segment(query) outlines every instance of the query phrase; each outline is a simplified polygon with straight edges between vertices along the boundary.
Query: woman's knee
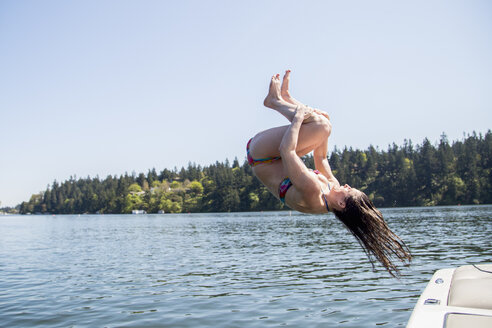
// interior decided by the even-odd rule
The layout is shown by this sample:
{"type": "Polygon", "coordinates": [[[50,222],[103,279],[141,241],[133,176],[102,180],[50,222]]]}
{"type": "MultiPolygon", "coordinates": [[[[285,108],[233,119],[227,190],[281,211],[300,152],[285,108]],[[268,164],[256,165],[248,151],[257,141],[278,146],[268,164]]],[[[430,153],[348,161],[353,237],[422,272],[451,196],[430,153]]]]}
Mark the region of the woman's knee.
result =
{"type": "Polygon", "coordinates": [[[323,124],[322,122],[323,128],[323,132],[328,138],[330,135],[332,130],[332,126],[330,121],[326,118],[323,117],[323,124]]]}
{"type": "Polygon", "coordinates": [[[313,128],[317,130],[324,135],[328,137],[331,133],[332,128],[331,123],[326,117],[320,115],[316,115],[315,119],[311,122],[313,128]]]}

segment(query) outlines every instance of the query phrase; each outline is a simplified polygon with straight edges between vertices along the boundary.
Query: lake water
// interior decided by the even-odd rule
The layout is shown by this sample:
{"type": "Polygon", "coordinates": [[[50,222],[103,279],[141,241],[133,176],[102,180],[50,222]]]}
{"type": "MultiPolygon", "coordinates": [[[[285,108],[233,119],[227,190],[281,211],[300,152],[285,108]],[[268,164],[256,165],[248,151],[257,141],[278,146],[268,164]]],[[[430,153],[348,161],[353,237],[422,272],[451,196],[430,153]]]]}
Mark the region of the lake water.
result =
{"type": "Polygon", "coordinates": [[[414,256],[413,264],[403,269],[403,277],[399,280],[391,277],[382,270],[374,271],[357,242],[332,215],[307,215],[291,212],[240,213],[228,214],[31,216],[0,216],[0,327],[204,327],[404,327],[419,295],[435,270],[464,264],[492,262],[492,206],[449,207],[384,209],[383,213],[390,226],[409,246],[414,256]]]}

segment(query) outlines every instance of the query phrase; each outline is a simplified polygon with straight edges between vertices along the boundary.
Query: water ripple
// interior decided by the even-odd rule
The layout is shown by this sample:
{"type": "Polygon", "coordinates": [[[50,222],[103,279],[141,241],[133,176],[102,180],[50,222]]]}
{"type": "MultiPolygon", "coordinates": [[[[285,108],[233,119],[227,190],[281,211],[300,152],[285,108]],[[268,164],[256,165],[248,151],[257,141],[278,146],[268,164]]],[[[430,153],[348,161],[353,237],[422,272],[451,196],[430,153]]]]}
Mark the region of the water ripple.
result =
{"type": "Polygon", "coordinates": [[[435,270],[470,263],[492,262],[492,250],[490,238],[492,231],[492,206],[454,207],[385,209],[383,213],[392,228],[406,241],[414,256],[413,265],[404,268],[401,280],[393,279],[381,270],[375,272],[357,243],[333,216],[304,215],[285,212],[190,215],[106,216],[10,216],[0,218],[0,322],[7,327],[90,327],[95,326],[118,327],[242,327],[246,326],[265,327],[277,326],[296,327],[368,327],[373,326],[404,327],[416,300],[435,270]]]}

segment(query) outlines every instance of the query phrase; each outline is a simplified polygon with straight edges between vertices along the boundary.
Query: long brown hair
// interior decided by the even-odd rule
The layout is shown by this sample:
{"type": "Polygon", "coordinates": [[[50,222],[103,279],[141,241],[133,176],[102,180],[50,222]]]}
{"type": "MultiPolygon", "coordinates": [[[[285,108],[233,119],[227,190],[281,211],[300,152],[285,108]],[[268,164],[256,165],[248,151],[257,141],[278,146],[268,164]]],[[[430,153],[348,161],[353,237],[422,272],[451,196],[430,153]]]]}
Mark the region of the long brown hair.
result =
{"type": "Polygon", "coordinates": [[[346,207],[341,211],[333,209],[333,212],[355,237],[359,242],[365,251],[374,269],[374,264],[373,257],[375,257],[386,269],[392,276],[400,276],[400,272],[396,265],[392,262],[391,257],[395,257],[403,262],[407,261],[410,262],[412,257],[408,248],[402,240],[394,233],[390,229],[383,218],[382,214],[374,205],[365,193],[361,192],[360,195],[350,196],[345,199],[346,207]]]}

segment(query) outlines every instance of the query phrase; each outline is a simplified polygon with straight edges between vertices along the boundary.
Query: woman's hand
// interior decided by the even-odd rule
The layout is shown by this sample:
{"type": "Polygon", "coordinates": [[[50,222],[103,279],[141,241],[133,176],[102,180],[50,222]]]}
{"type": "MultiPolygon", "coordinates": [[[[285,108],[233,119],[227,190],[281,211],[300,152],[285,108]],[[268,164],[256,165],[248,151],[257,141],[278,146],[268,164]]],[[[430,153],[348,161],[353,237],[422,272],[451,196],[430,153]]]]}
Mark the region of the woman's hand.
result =
{"type": "Polygon", "coordinates": [[[295,116],[301,118],[303,121],[311,117],[314,111],[313,109],[307,106],[302,105],[298,105],[296,109],[296,111],[295,116]]]}
{"type": "Polygon", "coordinates": [[[314,112],[319,115],[323,116],[329,120],[330,120],[330,118],[327,112],[317,109],[314,109],[314,112]]]}

